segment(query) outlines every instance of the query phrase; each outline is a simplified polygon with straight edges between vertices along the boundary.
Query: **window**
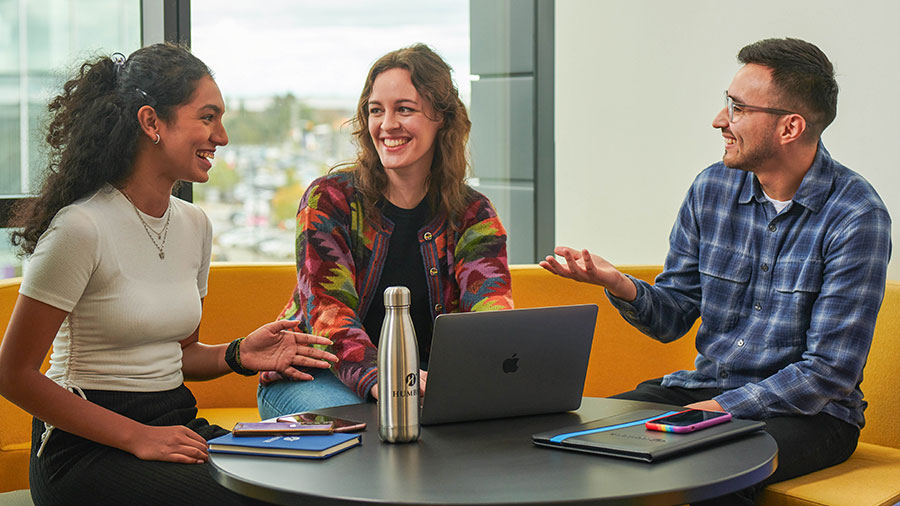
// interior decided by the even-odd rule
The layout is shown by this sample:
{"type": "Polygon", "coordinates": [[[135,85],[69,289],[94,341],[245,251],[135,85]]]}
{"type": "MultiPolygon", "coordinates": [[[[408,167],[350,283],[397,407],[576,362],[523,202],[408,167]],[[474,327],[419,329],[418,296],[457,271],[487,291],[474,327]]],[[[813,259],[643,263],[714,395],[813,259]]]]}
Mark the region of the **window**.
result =
{"type": "MultiPolygon", "coordinates": [[[[66,0],[0,0],[0,228],[8,222],[10,205],[30,192],[43,167],[41,126],[45,106],[70,66],[94,53],[130,52],[142,45],[170,39],[185,42],[214,70],[229,109],[225,119],[232,143],[220,151],[209,184],[184,186],[180,195],[203,206],[215,225],[214,259],[237,261],[289,260],[293,258],[294,216],[301,194],[310,181],[337,163],[354,159],[348,123],[369,66],[380,54],[419,41],[433,46],[454,69],[454,77],[474,124],[470,144],[474,173],[470,183],[492,200],[508,230],[510,262],[534,262],[553,246],[553,0],[437,0],[426,2],[398,0],[387,6],[362,0],[327,2],[304,0],[271,0],[264,9],[247,0],[81,0],[77,3],[66,0]]],[[[4,234],[0,252],[0,277],[20,274],[20,267],[4,234]]]]}
{"type": "MultiPolygon", "coordinates": [[[[0,3],[0,189],[6,214],[15,198],[32,192],[45,164],[42,148],[42,132],[47,104],[54,93],[58,92],[63,78],[73,65],[95,53],[107,54],[114,51],[129,53],[141,46],[140,0],[89,0],[74,2],[63,0],[5,0],[0,3]]],[[[0,277],[11,277],[22,272],[5,232],[0,237],[0,277]]],[[[4,223],[9,216],[3,216],[4,223]]]]}
{"type": "Polygon", "coordinates": [[[469,103],[469,0],[415,1],[392,2],[390,6],[366,1],[325,2],[309,1],[271,2],[264,10],[247,1],[191,0],[191,50],[212,68],[226,101],[225,123],[231,142],[219,151],[208,183],[193,186],[194,200],[211,216],[215,237],[214,260],[243,261],[288,261],[294,258],[295,217],[299,200],[310,182],[337,164],[355,159],[348,120],[352,117],[369,67],[382,54],[421,41],[433,47],[454,69],[454,78],[465,103],[469,103]]]}

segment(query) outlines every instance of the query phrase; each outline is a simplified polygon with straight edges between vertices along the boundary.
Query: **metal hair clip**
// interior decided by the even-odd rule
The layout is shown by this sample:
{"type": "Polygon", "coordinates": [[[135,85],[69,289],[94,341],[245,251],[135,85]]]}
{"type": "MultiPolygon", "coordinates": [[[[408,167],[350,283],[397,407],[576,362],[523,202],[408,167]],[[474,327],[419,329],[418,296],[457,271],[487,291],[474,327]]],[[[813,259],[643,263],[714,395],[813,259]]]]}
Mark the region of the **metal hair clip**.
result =
{"type": "Polygon", "coordinates": [[[110,58],[115,66],[116,77],[118,77],[122,68],[123,68],[126,62],[127,58],[121,53],[116,52],[111,55],[110,58]]]}
{"type": "Polygon", "coordinates": [[[146,92],[139,88],[135,87],[134,89],[142,95],[149,106],[150,105],[151,107],[155,107],[157,102],[156,101],[153,97],[147,94],[146,92]]]}

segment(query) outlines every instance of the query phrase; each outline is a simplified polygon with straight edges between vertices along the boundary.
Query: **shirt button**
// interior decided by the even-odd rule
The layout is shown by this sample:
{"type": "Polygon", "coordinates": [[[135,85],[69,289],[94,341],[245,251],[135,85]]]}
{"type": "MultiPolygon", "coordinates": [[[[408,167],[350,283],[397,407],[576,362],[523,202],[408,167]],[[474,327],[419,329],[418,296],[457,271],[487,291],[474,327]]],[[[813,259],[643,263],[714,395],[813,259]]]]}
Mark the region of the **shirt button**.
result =
{"type": "Polygon", "coordinates": [[[767,272],[769,269],[769,267],[767,263],[764,263],[761,265],[761,269],[763,272],[767,272]]]}
{"type": "Polygon", "coordinates": [[[724,371],[720,371],[719,375],[721,379],[722,377],[723,379],[728,377],[728,372],[723,370],[724,371]]]}
{"type": "Polygon", "coordinates": [[[425,232],[423,235],[424,240],[429,241],[433,238],[433,236],[431,232],[425,232]]]}
{"type": "Polygon", "coordinates": [[[770,232],[774,232],[778,229],[777,228],[774,224],[770,224],[769,226],[768,224],[768,229],[770,232]]]}
{"type": "Polygon", "coordinates": [[[435,304],[434,308],[435,312],[436,312],[440,313],[443,309],[443,306],[440,304],[435,304]]]}
{"type": "Polygon", "coordinates": [[[745,343],[743,339],[740,339],[737,343],[738,347],[740,347],[744,346],[745,343]]]}
{"type": "Polygon", "coordinates": [[[754,309],[757,311],[761,311],[762,309],[761,303],[757,302],[754,305],[754,309]]]}
{"type": "Polygon", "coordinates": [[[439,272],[437,268],[436,267],[432,267],[431,269],[430,267],[429,274],[432,276],[436,276],[438,273],[439,272]]]}

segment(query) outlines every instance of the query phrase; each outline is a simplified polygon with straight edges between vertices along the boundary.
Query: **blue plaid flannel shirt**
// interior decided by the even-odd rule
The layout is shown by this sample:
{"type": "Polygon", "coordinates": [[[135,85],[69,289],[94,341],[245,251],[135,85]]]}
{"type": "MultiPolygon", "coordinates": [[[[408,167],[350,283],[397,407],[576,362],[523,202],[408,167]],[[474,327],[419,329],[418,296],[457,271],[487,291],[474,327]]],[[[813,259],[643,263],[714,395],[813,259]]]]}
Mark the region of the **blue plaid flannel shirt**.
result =
{"type": "Polygon", "coordinates": [[[885,205],[868,182],[833,159],[820,142],[814,162],[788,206],[777,214],[772,203],[767,201],[755,175],[716,163],[697,176],[683,203],[670,236],[670,247],[664,269],[652,285],[635,279],[637,298],[630,304],[608,294],[610,301],[633,326],[659,341],[668,342],[685,335],[699,315],[702,322],[696,337],[696,371],[680,370],[664,377],[663,386],[723,389],[714,399],[727,411],[739,417],[757,419],[790,415],[812,415],[823,412],[862,428],[866,404],[860,386],[878,312],[883,297],[891,245],[891,221],[885,205]]]}

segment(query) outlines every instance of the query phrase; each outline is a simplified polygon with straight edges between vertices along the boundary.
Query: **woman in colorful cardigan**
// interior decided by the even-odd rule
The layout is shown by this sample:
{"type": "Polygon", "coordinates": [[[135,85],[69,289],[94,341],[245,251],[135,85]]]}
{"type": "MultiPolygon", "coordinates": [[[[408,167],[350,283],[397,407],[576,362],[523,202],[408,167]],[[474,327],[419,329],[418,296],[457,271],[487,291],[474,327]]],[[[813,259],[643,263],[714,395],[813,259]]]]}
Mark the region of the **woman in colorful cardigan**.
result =
{"type": "MultiPolygon", "coordinates": [[[[330,371],[309,371],[316,379],[304,382],[287,381],[274,371],[261,374],[258,402],[262,418],[377,399],[376,348],[384,312],[382,295],[386,286],[405,285],[411,292],[410,310],[418,341],[421,366],[427,370],[434,317],[443,313],[506,309],[513,307],[506,250],[506,232],[488,198],[464,184],[467,166],[466,145],[471,124],[450,74],[450,67],[427,46],[419,44],[386,54],[371,67],[353,121],[355,139],[359,148],[357,160],[311,183],[300,203],[297,219],[297,254],[298,284],[280,317],[300,321],[302,331],[329,338],[334,344],[328,349],[340,359],[330,371]]],[[[427,374],[422,374],[421,391],[427,374]]]]}

